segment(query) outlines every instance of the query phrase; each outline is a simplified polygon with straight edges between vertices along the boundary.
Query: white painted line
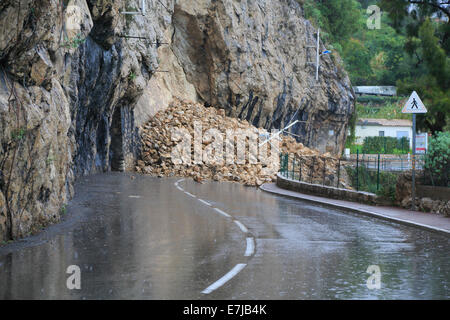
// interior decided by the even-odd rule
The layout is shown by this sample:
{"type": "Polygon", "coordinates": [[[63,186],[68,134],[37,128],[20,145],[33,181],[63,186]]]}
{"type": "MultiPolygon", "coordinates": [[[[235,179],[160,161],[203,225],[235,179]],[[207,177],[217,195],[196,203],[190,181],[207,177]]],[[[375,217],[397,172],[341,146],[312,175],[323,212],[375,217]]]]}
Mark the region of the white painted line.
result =
{"type": "Polygon", "coordinates": [[[173,184],[178,188],[180,188],[178,184],[186,179],[181,179],[177,181],[173,184]]]}
{"type": "Polygon", "coordinates": [[[129,198],[141,198],[141,196],[131,195],[130,194],[129,198]]]}
{"type": "Polygon", "coordinates": [[[247,240],[247,246],[246,251],[244,256],[248,257],[249,256],[253,255],[255,247],[254,243],[254,239],[252,237],[248,237],[247,240]]]}
{"type": "Polygon", "coordinates": [[[182,187],[177,186],[177,190],[178,188],[179,190],[184,192],[184,189],[180,188],[182,187]]]}
{"type": "MultiPolygon", "coordinates": [[[[282,191],[274,190],[269,187],[262,185],[260,188],[266,192],[287,197],[309,202],[314,203],[324,204],[334,208],[341,209],[345,211],[350,211],[354,212],[368,216],[372,216],[380,219],[389,221],[394,222],[400,224],[421,228],[427,230],[446,234],[446,235],[450,234],[450,230],[444,229],[429,225],[418,223],[411,220],[408,220],[386,215],[368,210],[360,208],[350,207],[343,204],[335,203],[331,201],[327,201],[322,198],[314,196],[303,196],[299,194],[285,190],[282,191]]],[[[285,179],[285,178],[278,175],[279,178],[285,179]]]]}
{"type": "Polygon", "coordinates": [[[231,218],[231,216],[225,212],[217,208],[214,208],[214,210],[218,212],[220,214],[228,218],[231,218]]]}
{"type": "Polygon", "coordinates": [[[184,191],[186,194],[194,198],[196,198],[196,196],[186,191],[184,191]]]}
{"type": "Polygon", "coordinates": [[[242,232],[247,233],[248,233],[248,230],[240,221],[236,220],[234,221],[236,225],[238,225],[242,232]]]}
{"type": "Polygon", "coordinates": [[[198,199],[199,201],[208,206],[210,206],[212,205],[208,202],[199,198],[198,199]]]}
{"type": "Polygon", "coordinates": [[[201,292],[204,294],[208,294],[212,292],[220,287],[230,280],[239,273],[242,269],[246,267],[246,264],[237,264],[236,266],[221,278],[208,287],[204,290],[201,292]]]}

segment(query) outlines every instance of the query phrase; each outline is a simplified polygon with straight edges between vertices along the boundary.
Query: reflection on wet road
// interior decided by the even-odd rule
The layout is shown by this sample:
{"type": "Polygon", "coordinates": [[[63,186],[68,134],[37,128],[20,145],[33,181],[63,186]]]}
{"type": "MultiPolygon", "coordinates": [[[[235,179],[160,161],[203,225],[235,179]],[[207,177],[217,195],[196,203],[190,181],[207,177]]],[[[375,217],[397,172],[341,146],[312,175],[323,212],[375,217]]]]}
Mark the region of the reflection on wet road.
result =
{"type": "Polygon", "coordinates": [[[254,188],[247,188],[238,184],[209,182],[199,184],[187,179],[176,184],[180,179],[161,179],[136,175],[134,180],[129,175],[113,173],[84,178],[76,185],[76,197],[68,207],[68,217],[60,224],[49,228],[40,235],[0,248],[0,299],[22,298],[43,299],[59,298],[64,299],[373,299],[450,299],[450,280],[449,237],[357,215],[324,208],[264,193],[254,188]],[[67,269],[72,264],[81,268],[81,290],[69,290],[66,285],[67,269]],[[378,265],[381,270],[381,290],[369,290],[365,284],[370,275],[365,272],[370,265],[378,265]],[[224,281],[218,281],[234,270],[238,272],[224,281]],[[211,291],[205,290],[216,284],[211,291]]]}

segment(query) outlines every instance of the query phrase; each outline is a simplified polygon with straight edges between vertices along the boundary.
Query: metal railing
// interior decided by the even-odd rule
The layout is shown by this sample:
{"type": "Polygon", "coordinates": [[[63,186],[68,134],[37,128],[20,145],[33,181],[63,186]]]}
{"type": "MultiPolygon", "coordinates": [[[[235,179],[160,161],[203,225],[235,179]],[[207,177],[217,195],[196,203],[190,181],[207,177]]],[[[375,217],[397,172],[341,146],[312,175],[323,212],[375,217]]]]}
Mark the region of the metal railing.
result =
{"type": "MultiPolygon", "coordinates": [[[[358,152],[355,157],[342,158],[338,158],[319,156],[301,156],[294,154],[282,154],[280,156],[280,173],[287,178],[308,183],[347,189],[377,193],[381,191],[392,194],[395,190],[395,186],[399,173],[412,169],[412,158],[407,156],[401,157],[386,156],[381,154],[375,155],[360,155],[358,152]]],[[[423,169],[424,161],[424,157],[416,155],[416,170],[423,169]]]]}

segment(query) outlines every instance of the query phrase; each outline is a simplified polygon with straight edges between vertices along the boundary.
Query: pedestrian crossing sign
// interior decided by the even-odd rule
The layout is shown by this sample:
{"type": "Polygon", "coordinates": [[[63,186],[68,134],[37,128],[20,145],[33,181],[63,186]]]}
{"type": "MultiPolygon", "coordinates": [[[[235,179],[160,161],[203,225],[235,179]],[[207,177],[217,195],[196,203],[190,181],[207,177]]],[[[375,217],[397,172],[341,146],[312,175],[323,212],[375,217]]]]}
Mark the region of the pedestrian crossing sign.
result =
{"type": "Polygon", "coordinates": [[[402,111],[402,113],[427,113],[427,110],[422,101],[416,92],[417,91],[414,91],[408,101],[405,105],[402,111]]]}

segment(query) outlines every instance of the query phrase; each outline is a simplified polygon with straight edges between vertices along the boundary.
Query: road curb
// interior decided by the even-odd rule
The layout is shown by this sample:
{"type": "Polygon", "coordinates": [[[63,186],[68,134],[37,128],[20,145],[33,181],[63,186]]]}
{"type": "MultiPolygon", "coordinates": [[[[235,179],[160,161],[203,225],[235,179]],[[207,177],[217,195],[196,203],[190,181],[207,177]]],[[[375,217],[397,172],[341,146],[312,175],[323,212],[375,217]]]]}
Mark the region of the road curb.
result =
{"type": "MultiPolygon", "coordinates": [[[[450,237],[450,231],[443,229],[408,220],[406,220],[389,216],[367,210],[349,207],[335,203],[331,202],[333,200],[324,199],[322,200],[303,197],[303,194],[296,192],[296,195],[292,195],[284,192],[279,192],[266,187],[270,184],[265,184],[259,187],[262,191],[294,199],[308,202],[321,205],[327,207],[339,209],[356,213],[361,214],[366,216],[378,218],[383,220],[397,223],[418,228],[425,230],[434,232],[442,234],[450,237]]],[[[295,191],[286,190],[286,191],[293,192],[295,191]]]]}

